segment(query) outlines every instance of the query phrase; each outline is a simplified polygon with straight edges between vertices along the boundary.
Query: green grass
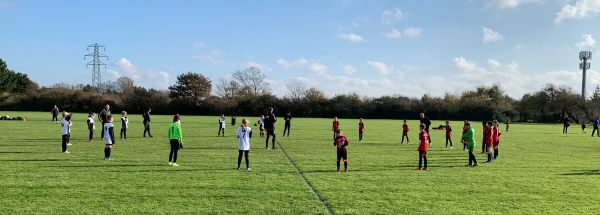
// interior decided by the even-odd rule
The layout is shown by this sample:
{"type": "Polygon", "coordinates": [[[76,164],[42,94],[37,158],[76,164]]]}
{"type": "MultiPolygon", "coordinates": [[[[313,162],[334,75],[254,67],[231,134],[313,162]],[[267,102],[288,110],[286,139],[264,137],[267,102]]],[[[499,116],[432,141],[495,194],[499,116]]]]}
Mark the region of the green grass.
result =
{"type": "MultiPolygon", "coordinates": [[[[154,116],[152,126],[154,138],[142,138],[141,115],[130,115],[129,139],[125,141],[118,140],[113,149],[113,161],[103,161],[103,144],[99,139],[99,125],[96,131],[96,141],[87,143],[86,114],[74,114],[70,155],[60,153],[60,125],[50,124],[49,113],[25,112],[0,112],[0,115],[26,115],[30,121],[0,121],[0,211],[4,214],[224,214],[323,214],[327,213],[319,199],[310,189],[281,150],[264,150],[264,141],[255,132],[250,155],[253,172],[235,170],[237,158],[237,142],[233,133],[236,127],[228,126],[225,138],[216,137],[217,117],[184,116],[182,121],[185,147],[179,154],[179,167],[167,166],[169,145],[165,137],[170,116],[154,116]]],[[[357,142],[357,119],[341,119],[341,129],[350,139],[349,153],[350,173],[335,173],[335,149],[331,143],[331,119],[310,119],[294,118],[291,137],[281,137],[283,122],[278,123],[278,140],[302,173],[335,214],[413,214],[417,213],[456,214],[490,213],[531,214],[584,214],[600,212],[600,139],[582,134],[578,126],[572,126],[568,136],[561,133],[562,125],[532,124],[512,124],[510,132],[503,132],[499,160],[489,165],[483,164],[484,156],[477,154],[480,167],[465,167],[467,156],[459,142],[461,122],[453,122],[455,149],[443,149],[444,132],[432,131],[433,144],[429,153],[430,171],[416,171],[417,158],[417,121],[410,121],[412,145],[400,145],[401,120],[365,120],[367,132],[362,143],[357,142]]],[[[480,140],[480,126],[476,125],[476,140],[480,140]]],[[[439,125],[443,121],[434,121],[432,125],[439,125]]]]}

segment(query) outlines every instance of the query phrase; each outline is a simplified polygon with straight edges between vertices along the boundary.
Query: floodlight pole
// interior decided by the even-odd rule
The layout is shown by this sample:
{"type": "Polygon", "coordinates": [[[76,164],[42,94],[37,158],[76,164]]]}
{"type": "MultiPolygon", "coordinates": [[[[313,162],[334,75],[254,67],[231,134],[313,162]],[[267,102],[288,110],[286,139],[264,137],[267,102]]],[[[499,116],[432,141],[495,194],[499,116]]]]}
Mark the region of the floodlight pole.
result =
{"type": "Polygon", "coordinates": [[[587,61],[592,59],[592,52],[590,51],[580,51],[579,53],[579,57],[581,61],[579,65],[579,68],[583,70],[582,83],[582,92],[581,96],[584,101],[586,99],[585,95],[586,85],[586,73],[589,68],[590,70],[590,63],[587,61]]]}

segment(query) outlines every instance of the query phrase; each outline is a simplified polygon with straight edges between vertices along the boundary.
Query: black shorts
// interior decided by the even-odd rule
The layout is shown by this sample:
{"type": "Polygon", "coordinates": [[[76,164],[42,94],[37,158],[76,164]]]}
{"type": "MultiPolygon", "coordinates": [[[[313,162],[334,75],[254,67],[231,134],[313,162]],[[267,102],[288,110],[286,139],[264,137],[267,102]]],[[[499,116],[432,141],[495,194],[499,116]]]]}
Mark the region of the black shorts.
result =
{"type": "Polygon", "coordinates": [[[171,139],[170,142],[171,150],[179,150],[181,147],[181,142],[180,144],[179,140],[175,139],[171,139]]]}
{"type": "Polygon", "coordinates": [[[347,160],[347,150],[344,148],[338,148],[337,151],[337,160],[342,160],[340,159],[347,160]]]}
{"type": "Polygon", "coordinates": [[[70,141],[70,134],[66,134],[62,135],[62,143],[69,143],[70,141]]]}
{"type": "Polygon", "coordinates": [[[267,136],[268,135],[275,136],[275,130],[273,129],[269,129],[267,130],[266,131],[267,136]]]}

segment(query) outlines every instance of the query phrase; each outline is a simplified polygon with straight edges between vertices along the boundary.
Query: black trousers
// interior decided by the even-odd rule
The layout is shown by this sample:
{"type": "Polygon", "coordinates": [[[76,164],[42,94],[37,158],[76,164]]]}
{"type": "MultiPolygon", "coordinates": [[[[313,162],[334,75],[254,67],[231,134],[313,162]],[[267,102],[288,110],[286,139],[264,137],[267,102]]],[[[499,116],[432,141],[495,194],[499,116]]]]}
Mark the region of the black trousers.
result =
{"type": "Polygon", "coordinates": [[[177,159],[178,150],[180,149],[180,144],[179,140],[175,139],[171,139],[170,142],[170,146],[169,162],[171,162],[176,163],[177,159]]]}
{"type": "Polygon", "coordinates": [[[150,130],[150,123],[148,122],[146,123],[144,123],[144,131],[143,136],[146,137],[146,131],[151,138],[152,136],[150,130]]]}
{"type": "Polygon", "coordinates": [[[425,130],[429,137],[428,140],[429,144],[431,144],[431,140],[432,142],[430,132],[429,128],[428,128],[425,130]]]}
{"type": "Polygon", "coordinates": [[[120,134],[120,138],[122,139],[124,139],[122,138],[127,139],[127,128],[121,128],[120,134]]]}
{"type": "Polygon", "coordinates": [[[289,124],[285,124],[284,127],[283,135],[285,136],[286,135],[286,131],[287,131],[287,135],[289,138],[289,134],[291,125],[289,124]]]}
{"type": "Polygon", "coordinates": [[[600,130],[598,129],[599,128],[594,126],[593,129],[591,136],[594,136],[594,132],[596,132],[597,136],[599,136],[600,138],[600,130]]]}
{"type": "Polygon", "coordinates": [[[265,147],[268,148],[268,144],[270,136],[274,137],[272,139],[272,148],[275,148],[276,137],[275,130],[273,129],[267,129],[266,136],[265,147]]]}
{"type": "Polygon", "coordinates": [[[224,136],[225,128],[221,127],[221,125],[219,125],[219,130],[217,136],[221,135],[222,132],[222,136],[224,136]]]}
{"type": "Polygon", "coordinates": [[[91,141],[93,139],[94,131],[93,129],[89,129],[89,141],[91,141]]]}
{"type": "Polygon", "coordinates": [[[450,138],[448,137],[446,137],[446,147],[448,147],[448,143],[450,143],[450,147],[453,147],[452,144],[451,136],[450,138]]]}
{"type": "Polygon", "coordinates": [[[62,152],[65,152],[67,149],[67,145],[70,141],[70,134],[66,134],[62,135],[62,145],[61,143],[62,152]]]}
{"type": "Polygon", "coordinates": [[[568,127],[569,126],[565,125],[563,127],[563,132],[564,134],[568,133],[568,127]]]}
{"type": "Polygon", "coordinates": [[[362,141],[363,137],[363,133],[361,132],[359,132],[359,141],[362,141]]]}
{"type": "Polygon", "coordinates": [[[58,116],[53,114],[52,117],[52,121],[55,122],[53,121],[58,121],[58,116]]]}
{"type": "Polygon", "coordinates": [[[419,151],[419,161],[418,168],[421,168],[423,163],[423,168],[427,168],[427,156],[426,151],[419,151]]]}
{"type": "Polygon", "coordinates": [[[249,168],[249,150],[239,150],[238,157],[237,167],[238,169],[240,168],[242,156],[246,157],[245,158],[246,166],[246,168],[249,168]]]}
{"type": "Polygon", "coordinates": [[[409,138],[407,134],[403,134],[402,137],[402,142],[401,143],[405,142],[404,141],[405,136],[408,144],[409,141],[409,138]]]}
{"type": "Polygon", "coordinates": [[[470,165],[474,164],[478,164],[477,163],[475,156],[471,150],[469,150],[469,160],[468,164],[470,165]]]}

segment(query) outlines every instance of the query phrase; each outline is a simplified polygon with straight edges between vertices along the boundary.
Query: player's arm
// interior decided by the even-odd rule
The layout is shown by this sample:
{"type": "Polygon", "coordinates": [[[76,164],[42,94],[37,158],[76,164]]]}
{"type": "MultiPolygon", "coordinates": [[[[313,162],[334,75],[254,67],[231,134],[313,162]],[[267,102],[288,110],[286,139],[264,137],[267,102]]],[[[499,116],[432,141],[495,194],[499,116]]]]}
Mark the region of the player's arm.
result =
{"type": "Polygon", "coordinates": [[[180,143],[183,143],[183,138],[182,129],[180,125],[179,125],[177,126],[176,127],[177,131],[178,129],[179,135],[179,139],[180,143]]]}
{"type": "Polygon", "coordinates": [[[252,130],[250,128],[249,134],[249,138],[252,138],[252,130]]]}

